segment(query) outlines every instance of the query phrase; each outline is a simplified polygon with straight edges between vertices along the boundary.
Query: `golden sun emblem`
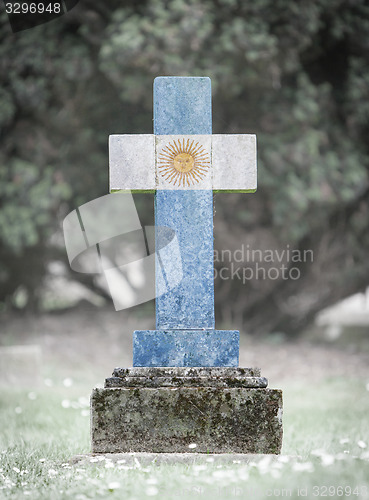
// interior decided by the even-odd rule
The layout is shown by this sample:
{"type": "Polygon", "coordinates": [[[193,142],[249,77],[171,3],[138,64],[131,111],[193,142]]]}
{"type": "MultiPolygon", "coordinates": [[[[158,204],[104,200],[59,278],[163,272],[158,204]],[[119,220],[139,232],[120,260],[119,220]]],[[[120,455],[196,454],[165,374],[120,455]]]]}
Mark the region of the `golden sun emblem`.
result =
{"type": "Polygon", "coordinates": [[[161,176],[175,186],[190,186],[202,180],[206,175],[210,167],[210,158],[203,146],[193,140],[187,139],[178,139],[170,143],[164,147],[159,155],[159,162],[158,166],[161,176]]]}

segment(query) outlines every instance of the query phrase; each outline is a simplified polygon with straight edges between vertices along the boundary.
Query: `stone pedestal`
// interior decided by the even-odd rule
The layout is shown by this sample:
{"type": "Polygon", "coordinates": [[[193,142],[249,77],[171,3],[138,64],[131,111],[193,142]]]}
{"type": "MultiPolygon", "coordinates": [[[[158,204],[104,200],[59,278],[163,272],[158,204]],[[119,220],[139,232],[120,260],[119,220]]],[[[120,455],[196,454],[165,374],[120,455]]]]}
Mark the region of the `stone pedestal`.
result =
{"type": "Polygon", "coordinates": [[[184,367],[171,368],[165,367],[136,368],[115,369],[111,378],[107,378],[103,389],[94,389],[91,398],[91,424],[92,452],[97,453],[140,452],[187,453],[192,451],[199,453],[280,453],[282,442],[282,390],[267,389],[267,380],[260,376],[260,369],[244,368],[214,367],[210,368],[184,367]],[[196,447],[188,447],[196,443],[196,447]]]}
{"type": "Polygon", "coordinates": [[[177,330],[155,330],[135,331],[133,335],[133,367],[192,367],[196,366],[207,367],[239,367],[239,331],[235,330],[230,331],[209,329],[177,330]]]}

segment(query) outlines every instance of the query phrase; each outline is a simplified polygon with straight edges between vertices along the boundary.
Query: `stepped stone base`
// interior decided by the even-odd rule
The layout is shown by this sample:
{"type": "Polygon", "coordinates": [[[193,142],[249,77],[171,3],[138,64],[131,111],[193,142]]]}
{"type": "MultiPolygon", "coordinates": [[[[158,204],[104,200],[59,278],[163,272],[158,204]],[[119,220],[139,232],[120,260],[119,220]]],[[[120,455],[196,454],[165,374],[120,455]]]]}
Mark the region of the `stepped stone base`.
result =
{"type": "Polygon", "coordinates": [[[240,368],[133,368],[129,369],[114,369],[113,377],[106,379],[105,388],[94,390],[91,397],[91,423],[92,453],[148,452],[153,453],[187,453],[193,451],[199,453],[259,453],[276,454],[280,453],[282,442],[282,391],[266,388],[267,382],[258,369],[240,368]]]}

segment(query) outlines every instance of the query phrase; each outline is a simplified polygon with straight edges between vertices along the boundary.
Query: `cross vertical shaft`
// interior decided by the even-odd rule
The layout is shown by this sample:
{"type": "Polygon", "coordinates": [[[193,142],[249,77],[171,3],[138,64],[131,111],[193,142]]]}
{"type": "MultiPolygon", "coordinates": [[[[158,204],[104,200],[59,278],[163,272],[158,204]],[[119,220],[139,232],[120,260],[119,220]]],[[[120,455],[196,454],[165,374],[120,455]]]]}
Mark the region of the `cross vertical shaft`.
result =
{"type": "MultiPolygon", "coordinates": [[[[155,225],[169,227],[175,231],[181,251],[183,277],[181,283],[175,288],[162,295],[157,292],[156,307],[156,329],[215,329],[214,306],[213,245],[213,195],[211,189],[191,190],[186,189],[176,190],[156,190],[155,199],[155,225]]],[[[168,77],[158,77],[154,84],[154,135],[179,135],[212,134],[211,101],[211,83],[209,78],[168,77]]],[[[160,230],[156,234],[156,247],[161,248],[160,230]]]]}

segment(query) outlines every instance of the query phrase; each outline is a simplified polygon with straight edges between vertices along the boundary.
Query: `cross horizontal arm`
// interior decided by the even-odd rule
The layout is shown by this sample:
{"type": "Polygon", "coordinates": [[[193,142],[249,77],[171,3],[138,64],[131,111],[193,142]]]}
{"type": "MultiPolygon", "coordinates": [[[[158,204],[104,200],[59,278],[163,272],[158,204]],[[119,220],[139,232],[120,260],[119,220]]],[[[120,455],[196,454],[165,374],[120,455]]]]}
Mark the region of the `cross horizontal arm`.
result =
{"type": "Polygon", "coordinates": [[[154,191],[156,183],[155,180],[155,136],[151,134],[139,134],[135,135],[109,135],[109,191],[112,192],[120,190],[143,191],[154,191]]]}
{"type": "Polygon", "coordinates": [[[128,190],[136,192],[153,192],[160,189],[173,190],[177,189],[226,191],[231,192],[254,192],[257,188],[256,136],[251,134],[209,135],[162,135],[111,135],[109,139],[110,192],[128,190]]]}

